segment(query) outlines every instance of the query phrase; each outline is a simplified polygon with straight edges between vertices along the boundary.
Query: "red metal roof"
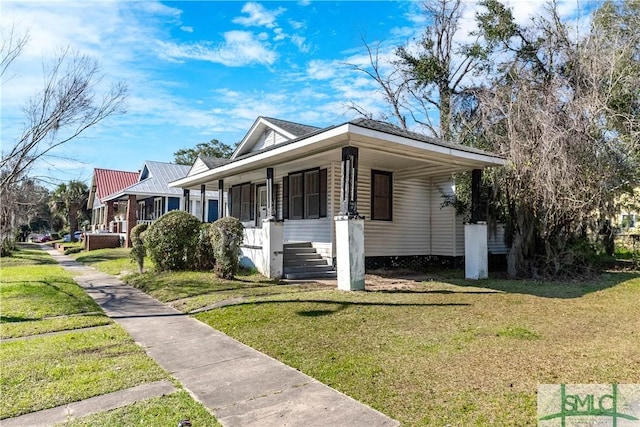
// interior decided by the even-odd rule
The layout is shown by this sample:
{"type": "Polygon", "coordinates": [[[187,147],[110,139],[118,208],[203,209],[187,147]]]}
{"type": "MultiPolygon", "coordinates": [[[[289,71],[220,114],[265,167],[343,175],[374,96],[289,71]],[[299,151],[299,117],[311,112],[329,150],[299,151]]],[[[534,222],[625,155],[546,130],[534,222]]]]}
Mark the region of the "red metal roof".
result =
{"type": "Polygon", "coordinates": [[[138,182],[139,172],[131,172],[94,168],[94,178],[96,186],[96,195],[100,201],[105,197],[132,185],[138,182]]]}

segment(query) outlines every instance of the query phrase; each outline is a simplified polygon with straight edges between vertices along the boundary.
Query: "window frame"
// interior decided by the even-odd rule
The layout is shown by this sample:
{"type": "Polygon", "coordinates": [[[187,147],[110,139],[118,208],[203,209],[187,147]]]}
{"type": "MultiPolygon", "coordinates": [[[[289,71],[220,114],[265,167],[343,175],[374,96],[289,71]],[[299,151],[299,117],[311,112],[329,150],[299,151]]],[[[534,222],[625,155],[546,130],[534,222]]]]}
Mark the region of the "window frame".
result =
{"type": "Polygon", "coordinates": [[[314,219],[318,219],[327,217],[328,182],[327,173],[328,169],[318,167],[292,172],[283,177],[283,219],[295,220],[314,219]],[[312,174],[317,174],[315,178],[316,184],[315,192],[308,188],[308,183],[312,174]],[[300,179],[299,188],[301,189],[300,194],[293,192],[294,188],[299,186],[292,182],[297,179],[300,179]],[[294,198],[301,198],[301,205],[298,209],[294,209],[294,198]],[[317,201],[313,211],[309,205],[314,196],[317,201]]]}
{"type": "Polygon", "coordinates": [[[371,169],[371,210],[370,214],[371,220],[382,221],[393,221],[393,172],[371,169]],[[388,183],[387,188],[388,194],[385,196],[379,196],[377,193],[376,177],[377,175],[388,177],[388,183]],[[382,198],[387,198],[388,211],[386,216],[382,218],[376,215],[376,200],[382,198]]]}

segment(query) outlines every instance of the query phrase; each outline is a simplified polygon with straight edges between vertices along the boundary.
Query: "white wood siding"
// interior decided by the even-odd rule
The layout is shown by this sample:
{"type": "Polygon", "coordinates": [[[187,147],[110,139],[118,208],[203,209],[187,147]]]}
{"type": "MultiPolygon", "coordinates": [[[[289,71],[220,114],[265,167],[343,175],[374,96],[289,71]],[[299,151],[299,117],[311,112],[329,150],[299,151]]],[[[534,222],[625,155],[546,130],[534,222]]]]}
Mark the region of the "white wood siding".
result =
{"type": "Polygon", "coordinates": [[[188,176],[192,176],[208,170],[210,169],[207,166],[202,160],[198,158],[194,163],[191,168],[189,172],[188,176]]]}
{"type": "Polygon", "coordinates": [[[393,174],[393,204],[392,221],[371,221],[371,169],[359,168],[358,175],[358,210],[360,214],[365,216],[365,256],[397,256],[426,255],[430,254],[429,245],[430,238],[429,221],[429,190],[430,184],[427,179],[417,179],[399,180],[393,174]]]}
{"type": "Polygon", "coordinates": [[[452,256],[460,256],[464,255],[464,245],[460,246],[456,244],[459,233],[462,233],[462,242],[464,242],[464,229],[460,218],[456,218],[454,206],[442,206],[444,201],[443,194],[450,195],[454,192],[453,185],[453,181],[449,179],[441,178],[433,180],[430,199],[431,203],[431,255],[452,256]]]}
{"type": "Polygon", "coordinates": [[[267,147],[279,144],[287,141],[290,139],[285,136],[279,133],[272,129],[267,129],[261,136],[254,146],[251,148],[251,152],[255,152],[267,147]]]}

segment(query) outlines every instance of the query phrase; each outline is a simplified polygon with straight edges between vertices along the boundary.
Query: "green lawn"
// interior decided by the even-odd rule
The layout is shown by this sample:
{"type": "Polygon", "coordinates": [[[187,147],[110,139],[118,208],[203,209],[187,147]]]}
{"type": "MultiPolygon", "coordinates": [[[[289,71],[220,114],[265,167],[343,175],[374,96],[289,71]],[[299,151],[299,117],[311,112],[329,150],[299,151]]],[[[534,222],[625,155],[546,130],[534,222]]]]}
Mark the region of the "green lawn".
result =
{"type": "Polygon", "coordinates": [[[3,369],[0,398],[0,412],[3,417],[11,417],[48,408],[131,387],[141,384],[170,378],[118,325],[112,325],[88,331],[73,331],[63,334],[1,343],[0,364],[3,369]]]}
{"type": "Polygon", "coordinates": [[[405,425],[536,425],[536,385],[543,383],[640,383],[640,354],[638,350],[640,279],[637,274],[612,273],[592,283],[562,283],[546,284],[523,281],[488,280],[479,282],[410,281],[403,289],[350,293],[333,290],[276,295],[214,310],[198,315],[198,319],[401,421],[405,425]]]}
{"type": "Polygon", "coordinates": [[[220,425],[210,414],[185,391],[181,391],[169,395],[138,402],[128,406],[66,422],[55,425],[59,427],[101,427],[144,426],[166,426],[175,427],[182,420],[186,419],[190,420],[193,426],[215,427],[220,425]]]}
{"type": "Polygon", "coordinates": [[[399,420],[405,425],[536,425],[536,391],[539,383],[640,383],[640,354],[638,350],[640,275],[636,272],[609,272],[591,280],[552,283],[537,281],[493,279],[478,281],[465,281],[458,270],[408,278],[368,278],[368,291],[351,293],[320,285],[274,285],[256,275],[239,277],[233,281],[220,281],[208,273],[166,273],[129,276],[128,280],[137,287],[185,311],[225,300],[232,304],[198,314],[197,318],[255,348],[399,420]]]}
{"type": "MultiPolygon", "coordinates": [[[[73,258],[82,263],[93,267],[107,274],[118,275],[122,273],[129,273],[137,271],[137,266],[134,262],[130,260],[129,255],[130,249],[126,248],[116,248],[114,249],[102,249],[90,251],[85,251],[69,255],[73,258]]],[[[153,265],[150,260],[146,260],[145,265],[150,267],[153,265]]]]}
{"type": "MultiPolygon", "coordinates": [[[[114,324],[57,263],[45,252],[33,245],[23,245],[10,257],[3,257],[0,278],[1,338],[19,338],[0,342],[0,419],[46,409],[146,383],[170,378],[120,326],[114,324]],[[60,332],[54,335],[38,335],[45,332],[60,332]],[[96,326],[92,329],[74,330],[90,326],[96,326]]],[[[175,425],[183,418],[197,420],[199,425],[215,426],[219,425],[200,403],[196,403],[184,390],[171,395],[136,403],[126,407],[74,421],[72,425],[108,426],[113,425],[175,425]]]]}
{"type": "Polygon", "coordinates": [[[2,258],[2,272],[0,276],[0,338],[9,338],[109,324],[111,321],[102,312],[97,305],[72,279],[72,275],[59,266],[48,254],[36,247],[23,245],[23,248],[15,252],[14,256],[2,258]]]}

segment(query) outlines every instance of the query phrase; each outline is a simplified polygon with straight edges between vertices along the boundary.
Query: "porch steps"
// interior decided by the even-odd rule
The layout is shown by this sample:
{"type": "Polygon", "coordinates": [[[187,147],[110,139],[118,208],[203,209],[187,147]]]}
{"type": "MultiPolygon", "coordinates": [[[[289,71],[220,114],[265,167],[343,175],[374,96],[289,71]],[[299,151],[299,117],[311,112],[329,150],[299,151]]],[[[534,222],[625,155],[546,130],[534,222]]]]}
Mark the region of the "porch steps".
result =
{"type": "Polygon", "coordinates": [[[283,274],[285,279],[336,279],[336,273],[332,266],[314,249],[310,242],[304,242],[302,243],[294,243],[284,244],[283,249],[283,274]]]}

